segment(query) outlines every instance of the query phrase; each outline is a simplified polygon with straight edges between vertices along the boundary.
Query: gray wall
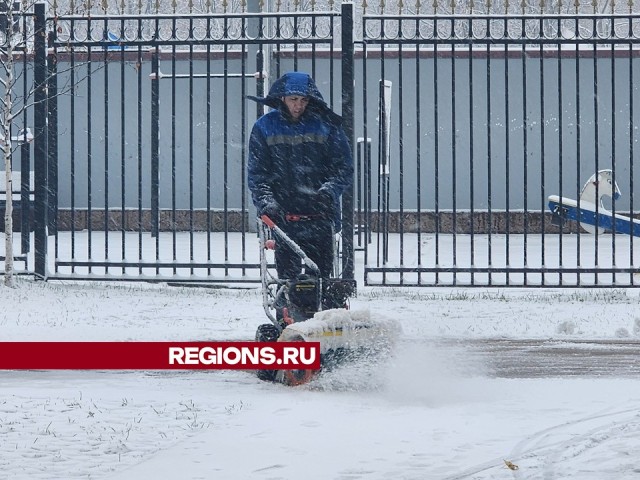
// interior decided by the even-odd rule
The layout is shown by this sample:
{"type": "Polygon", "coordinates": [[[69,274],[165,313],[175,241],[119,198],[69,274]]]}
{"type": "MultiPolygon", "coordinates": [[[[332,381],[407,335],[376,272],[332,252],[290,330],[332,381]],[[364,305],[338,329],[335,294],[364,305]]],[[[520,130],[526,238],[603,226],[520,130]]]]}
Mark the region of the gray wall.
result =
{"type": "MultiPolygon", "coordinates": [[[[640,96],[636,79],[640,78],[640,62],[636,55],[630,59],[627,51],[613,60],[607,52],[595,59],[588,56],[578,59],[564,53],[562,59],[542,57],[534,50],[525,57],[507,58],[496,54],[453,58],[450,54],[436,60],[432,57],[402,61],[370,59],[366,67],[368,137],[372,137],[374,162],[377,155],[377,125],[378,81],[384,69],[384,78],[393,82],[390,151],[391,175],[390,209],[400,208],[400,189],[404,191],[403,206],[407,209],[418,208],[418,192],[422,209],[434,209],[436,205],[436,181],[439,187],[439,209],[449,209],[458,209],[546,209],[546,197],[552,193],[576,198],[584,182],[598,169],[615,167],[616,177],[628,208],[632,190],[637,197],[640,185],[630,177],[631,167],[638,152],[638,127],[640,123],[640,96]]],[[[355,110],[362,112],[362,96],[355,110]]],[[[358,123],[362,122],[364,114],[359,114],[358,123]]]]}
{"type": "MultiPolygon", "coordinates": [[[[392,82],[390,209],[410,209],[441,209],[457,209],[546,209],[546,196],[554,193],[576,198],[581,186],[595,170],[615,166],[616,177],[624,196],[619,210],[633,209],[629,199],[640,191],[630,174],[637,147],[640,106],[636,79],[640,78],[640,61],[627,50],[599,52],[595,60],[591,50],[576,60],[575,52],[558,55],[556,50],[542,56],[539,51],[495,53],[490,55],[442,54],[436,60],[432,54],[408,55],[401,60],[391,55],[382,60],[376,51],[356,60],[356,137],[371,137],[374,163],[378,161],[378,83],[381,76],[392,82]]],[[[121,63],[119,54],[113,54],[106,65],[95,54],[89,68],[83,60],[75,64],[75,96],[65,93],[59,97],[59,207],[73,206],[86,209],[91,198],[92,208],[137,207],[140,188],[143,208],[150,207],[151,68],[148,54],[139,66],[134,54],[121,63]],[[108,201],[105,201],[105,177],[108,182],[108,201]]],[[[243,179],[248,135],[256,114],[256,105],[242,96],[255,93],[255,78],[175,79],[163,78],[160,83],[160,207],[171,208],[189,209],[192,191],[194,208],[206,208],[208,195],[211,207],[239,209],[248,198],[243,179]],[[207,161],[211,172],[207,186],[207,161]],[[207,87],[212,101],[207,105],[207,87]]],[[[340,112],[340,58],[326,58],[298,60],[298,69],[314,73],[325,97],[340,112]]],[[[186,60],[163,57],[159,68],[165,74],[206,73],[206,59],[186,60]]],[[[255,72],[250,60],[237,55],[226,62],[227,73],[255,72]]],[[[69,63],[61,60],[59,87],[70,84],[69,63]]],[[[225,72],[224,60],[215,57],[210,63],[209,72],[219,74],[225,72]]],[[[281,58],[279,73],[294,69],[293,58],[281,58]]],[[[378,184],[375,165],[372,186],[378,184]]]]}

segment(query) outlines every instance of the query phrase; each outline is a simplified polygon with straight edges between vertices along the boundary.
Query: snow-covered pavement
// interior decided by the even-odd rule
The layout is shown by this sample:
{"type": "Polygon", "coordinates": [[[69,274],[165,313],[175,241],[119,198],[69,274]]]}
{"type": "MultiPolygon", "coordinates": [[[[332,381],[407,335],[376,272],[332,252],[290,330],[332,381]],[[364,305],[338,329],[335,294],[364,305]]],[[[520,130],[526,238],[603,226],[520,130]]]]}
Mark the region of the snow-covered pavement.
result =
{"type": "MultiPolygon", "coordinates": [[[[640,377],[622,366],[640,347],[638,293],[634,290],[520,290],[362,288],[352,307],[399,319],[404,331],[393,358],[382,362],[353,365],[324,374],[310,385],[294,388],[260,382],[248,372],[231,371],[125,372],[97,371],[0,371],[0,479],[108,478],[113,479],[244,479],[539,479],[622,480],[640,477],[640,377]],[[582,370],[551,368],[569,357],[582,370]],[[510,364],[529,366],[527,372],[509,369],[510,364]],[[510,470],[504,460],[519,468],[510,470]]],[[[163,285],[42,282],[21,279],[19,289],[1,289],[0,339],[4,341],[205,340],[249,339],[264,318],[258,290],[178,288],[163,285]]]]}

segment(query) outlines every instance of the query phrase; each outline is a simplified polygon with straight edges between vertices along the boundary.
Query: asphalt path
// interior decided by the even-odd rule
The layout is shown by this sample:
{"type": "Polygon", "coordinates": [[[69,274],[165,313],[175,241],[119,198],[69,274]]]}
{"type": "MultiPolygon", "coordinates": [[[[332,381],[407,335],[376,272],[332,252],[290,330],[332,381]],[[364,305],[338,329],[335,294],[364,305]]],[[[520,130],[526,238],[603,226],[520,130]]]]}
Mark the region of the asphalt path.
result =
{"type": "Polygon", "coordinates": [[[483,339],[463,340],[458,339],[450,341],[437,341],[438,348],[455,355],[455,361],[460,369],[467,367],[471,372],[480,368],[487,376],[499,378],[601,377],[640,377],[640,340],[630,339],[600,340],[555,340],[533,339],[483,339]]]}

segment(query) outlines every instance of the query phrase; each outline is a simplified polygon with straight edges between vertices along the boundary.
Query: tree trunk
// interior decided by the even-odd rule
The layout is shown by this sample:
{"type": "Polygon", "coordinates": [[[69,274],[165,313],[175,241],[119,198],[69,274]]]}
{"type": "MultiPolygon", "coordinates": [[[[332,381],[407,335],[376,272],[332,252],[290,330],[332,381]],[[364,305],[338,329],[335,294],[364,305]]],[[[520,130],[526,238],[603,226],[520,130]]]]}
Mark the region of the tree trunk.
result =
{"type": "Polygon", "coordinates": [[[4,69],[7,75],[6,81],[4,103],[2,114],[1,123],[4,138],[2,143],[2,149],[4,156],[5,172],[6,176],[5,183],[6,198],[5,209],[5,275],[4,282],[6,286],[14,287],[13,240],[13,228],[12,215],[13,211],[12,198],[13,189],[12,182],[12,151],[11,126],[13,119],[12,111],[13,107],[12,97],[13,93],[14,81],[13,38],[11,27],[13,24],[13,12],[11,6],[7,10],[7,20],[9,27],[7,34],[7,40],[6,57],[4,69]]]}

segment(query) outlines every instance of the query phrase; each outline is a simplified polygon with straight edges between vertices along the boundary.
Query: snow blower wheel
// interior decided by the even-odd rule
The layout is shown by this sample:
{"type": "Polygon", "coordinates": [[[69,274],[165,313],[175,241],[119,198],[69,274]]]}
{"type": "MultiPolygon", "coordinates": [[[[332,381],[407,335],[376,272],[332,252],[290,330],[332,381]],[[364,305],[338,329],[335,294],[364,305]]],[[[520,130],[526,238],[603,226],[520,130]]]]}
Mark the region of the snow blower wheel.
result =
{"type": "Polygon", "coordinates": [[[313,379],[316,374],[316,371],[307,369],[305,370],[287,370],[283,371],[283,384],[290,386],[296,386],[303,385],[309,383],[313,379]]]}
{"type": "MultiPolygon", "coordinates": [[[[297,386],[309,383],[320,370],[302,369],[298,369],[294,370],[282,370],[282,383],[289,386],[297,386]]],[[[299,342],[304,342],[304,339],[301,337],[289,339],[288,341],[299,342]]]]}
{"type": "MultiPolygon", "coordinates": [[[[258,342],[273,342],[277,341],[280,333],[274,324],[263,324],[258,327],[256,333],[255,340],[258,342]]],[[[277,372],[276,370],[257,370],[256,374],[259,379],[265,381],[275,381],[277,372]]]]}

